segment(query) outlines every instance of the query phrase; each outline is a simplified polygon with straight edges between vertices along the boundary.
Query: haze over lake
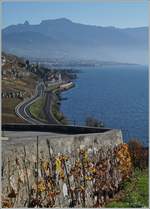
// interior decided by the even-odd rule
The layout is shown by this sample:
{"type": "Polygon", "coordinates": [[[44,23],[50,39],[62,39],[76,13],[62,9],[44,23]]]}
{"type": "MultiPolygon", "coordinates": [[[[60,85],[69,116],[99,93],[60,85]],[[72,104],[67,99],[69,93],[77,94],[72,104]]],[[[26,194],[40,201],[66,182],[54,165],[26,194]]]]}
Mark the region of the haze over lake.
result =
{"type": "Polygon", "coordinates": [[[67,100],[62,100],[61,107],[61,111],[68,117],[71,122],[75,121],[78,125],[79,124],[83,125],[85,121],[86,117],[92,116],[98,119],[103,121],[106,127],[115,128],[121,128],[126,142],[130,138],[139,138],[146,146],[148,143],[148,68],[144,66],[132,65],[127,66],[108,66],[96,68],[81,68],[81,73],[78,74],[78,78],[75,83],[76,83],[76,87],[68,91],[62,93],[62,97],[67,97],[67,100]]]}

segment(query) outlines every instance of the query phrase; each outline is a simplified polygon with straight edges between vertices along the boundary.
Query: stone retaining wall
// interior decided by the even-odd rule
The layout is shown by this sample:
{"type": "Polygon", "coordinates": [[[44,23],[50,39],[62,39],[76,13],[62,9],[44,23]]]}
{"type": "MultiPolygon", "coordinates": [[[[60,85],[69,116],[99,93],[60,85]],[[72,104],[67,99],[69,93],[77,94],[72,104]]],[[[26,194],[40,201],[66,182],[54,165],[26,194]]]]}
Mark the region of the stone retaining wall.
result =
{"type": "MultiPolygon", "coordinates": [[[[38,174],[38,179],[42,178],[42,174],[40,169],[41,163],[50,159],[51,154],[55,160],[61,154],[69,156],[72,166],[77,158],[78,159],[79,150],[87,150],[87,152],[92,152],[95,159],[98,157],[97,154],[99,149],[106,147],[106,150],[111,149],[116,146],[123,143],[122,134],[120,130],[111,130],[104,133],[87,134],[75,135],[68,135],[50,136],[52,137],[42,135],[41,137],[39,133],[37,133],[38,138],[33,136],[26,138],[25,136],[21,138],[14,137],[9,139],[8,141],[3,141],[2,144],[2,199],[10,201],[13,207],[27,207],[29,199],[29,192],[35,184],[36,180],[36,171],[38,174]],[[47,143],[47,139],[50,145],[49,147],[47,143]],[[11,193],[15,191],[15,195],[11,193]],[[16,197],[9,197],[13,195],[16,197]],[[36,168],[38,163],[38,169],[36,168]]],[[[60,197],[55,203],[55,207],[68,207],[71,200],[66,201],[63,197],[62,190],[60,197]]],[[[61,179],[59,183],[61,189],[64,184],[61,179]]],[[[67,170],[69,171],[69,164],[67,170]]],[[[82,206],[81,204],[77,206],[82,206]]]]}

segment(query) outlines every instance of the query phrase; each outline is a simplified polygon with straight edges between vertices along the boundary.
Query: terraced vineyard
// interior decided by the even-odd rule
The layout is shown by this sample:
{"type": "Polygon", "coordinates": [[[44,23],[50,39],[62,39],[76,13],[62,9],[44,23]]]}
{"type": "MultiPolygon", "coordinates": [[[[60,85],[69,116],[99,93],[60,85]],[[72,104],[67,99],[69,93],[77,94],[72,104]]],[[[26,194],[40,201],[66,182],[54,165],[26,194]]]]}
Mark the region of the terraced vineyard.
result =
{"type": "Polygon", "coordinates": [[[99,149],[91,146],[85,148],[81,146],[78,148],[73,150],[69,153],[56,153],[54,148],[47,139],[47,150],[39,149],[38,139],[30,148],[32,149],[27,151],[24,145],[20,155],[17,150],[12,152],[14,153],[9,152],[9,156],[13,156],[11,160],[5,156],[3,159],[2,182],[3,189],[2,202],[2,207],[84,207],[102,207],[120,191],[122,182],[130,177],[132,173],[132,164],[127,144],[121,144],[113,148],[108,146],[99,147],[99,149]],[[36,149],[36,152],[32,151],[36,149]]]}

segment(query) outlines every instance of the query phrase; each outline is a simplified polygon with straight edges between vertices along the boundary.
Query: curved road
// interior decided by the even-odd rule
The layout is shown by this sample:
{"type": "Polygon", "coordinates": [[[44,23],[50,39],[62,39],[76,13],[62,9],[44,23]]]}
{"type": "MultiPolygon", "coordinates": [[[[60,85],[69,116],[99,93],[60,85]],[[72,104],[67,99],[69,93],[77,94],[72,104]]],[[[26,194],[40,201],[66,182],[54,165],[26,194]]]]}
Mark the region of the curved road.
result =
{"type": "Polygon", "coordinates": [[[24,120],[31,124],[39,124],[43,123],[39,121],[34,118],[31,114],[29,110],[30,105],[36,101],[39,97],[40,96],[36,96],[32,98],[23,102],[24,103],[21,103],[17,106],[15,110],[17,115],[24,120]]]}
{"type": "Polygon", "coordinates": [[[37,85],[35,92],[35,95],[31,98],[24,101],[18,105],[16,106],[15,111],[18,116],[24,120],[31,124],[46,124],[42,121],[38,120],[33,117],[29,110],[30,105],[35,102],[35,101],[39,99],[39,97],[43,94],[44,90],[43,83],[41,80],[37,85]]]}
{"type": "MultiPolygon", "coordinates": [[[[41,95],[43,95],[44,91],[44,83],[42,79],[40,79],[36,87],[35,94],[32,98],[29,98],[17,105],[15,109],[16,114],[21,118],[27,122],[31,124],[47,124],[42,121],[38,120],[30,113],[29,109],[32,103],[33,103],[37,100],[38,100],[41,95]]],[[[48,123],[53,124],[58,124],[59,122],[53,116],[53,115],[50,110],[51,104],[52,93],[46,93],[46,102],[44,108],[44,112],[47,119],[48,123]]],[[[9,62],[11,63],[15,63],[16,59],[16,56],[13,61],[9,62]]]]}

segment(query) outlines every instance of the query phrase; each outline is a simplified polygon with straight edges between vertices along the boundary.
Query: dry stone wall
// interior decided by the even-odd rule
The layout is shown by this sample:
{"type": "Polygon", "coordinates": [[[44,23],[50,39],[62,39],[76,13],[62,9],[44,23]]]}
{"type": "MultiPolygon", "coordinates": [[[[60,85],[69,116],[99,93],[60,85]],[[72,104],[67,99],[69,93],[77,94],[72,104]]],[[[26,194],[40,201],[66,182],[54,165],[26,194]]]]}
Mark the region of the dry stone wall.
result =
{"type": "Polygon", "coordinates": [[[114,151],[123,144],[122,134],[120,130],[113,130],[103,133],[75,135],[44,136],[32,137],[28,138],[24,137],[19,139],[15,138],[2,142],[2,201],[3,207],[87,207],[102,206],[109,196],[110,190],[111,193],[116,192],[123,176],[121,170],[117,170],[119,167],[114,151]],[[105,184],[109,181],[109,190],[104,188],[107,186],[105,184]]]}

